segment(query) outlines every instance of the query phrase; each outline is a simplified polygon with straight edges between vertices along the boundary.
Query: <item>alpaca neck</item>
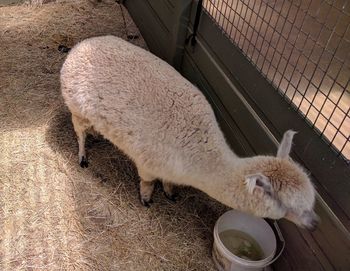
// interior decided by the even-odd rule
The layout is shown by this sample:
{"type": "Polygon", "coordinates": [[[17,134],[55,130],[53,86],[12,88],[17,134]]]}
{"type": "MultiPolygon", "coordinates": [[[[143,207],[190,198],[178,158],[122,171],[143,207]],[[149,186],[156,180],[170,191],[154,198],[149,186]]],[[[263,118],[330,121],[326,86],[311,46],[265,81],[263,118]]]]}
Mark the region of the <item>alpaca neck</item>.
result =
{"type": "Polygon", "coordinates": [[[262,161],[267,161],[272,158],[265,156],[258,156],[242,158],[236,156],[232,159],[228,160],[220,166],[218,166],[217,170],[211,172],[211,174],[204,174],[200,180],[201,181],[193,182],[194,187],[204,192],[211,197],[231,208],[243,211],[251,211],[251,205],[254,201],[257,207],[259,204],[250,196],[244,182],[247,175],[255,173],[259,173],[255,165],[262,161]]]}
{"type": "Polygon", "coordinates": [[[241,172],[242,164],[243,159],[238,157],[233,153],[221,157],[221,158],[216,160],[216,163],[206,167],[191,181],[190,185],[195,188],[199,189],[211,197],[219,201],[232,208],[238,207],[238,203],[234,202],[235,198],[232,193],[238,192],[241,178],[239,172],[241,172]]]}

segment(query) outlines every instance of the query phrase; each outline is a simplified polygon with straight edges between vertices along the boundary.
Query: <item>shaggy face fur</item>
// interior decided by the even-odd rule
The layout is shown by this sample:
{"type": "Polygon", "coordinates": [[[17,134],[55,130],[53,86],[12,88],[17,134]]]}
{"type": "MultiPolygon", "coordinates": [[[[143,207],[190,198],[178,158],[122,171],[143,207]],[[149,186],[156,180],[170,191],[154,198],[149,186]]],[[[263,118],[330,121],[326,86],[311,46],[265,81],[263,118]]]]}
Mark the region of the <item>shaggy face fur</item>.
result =
{"type": "Polygon", "coordinates": [[[300,225],[311,228],[315,227],[316,219],[312,210],[315,196],[314,190],[308,177],[300,167],[290,160],[289,156],[294,132],[290,131],[286,132],[280,146],[277,157],[258,156],[249,158],[240,158],[230,150],[217,123],[212,109],[200,91],[169,65],[154,55],[117,37],[107,36],[85,40],[71,50],[61,70],[61,86],[64,99],[72,114],[72,118],[79,144],[79,161],[82,167],[88,166],[84,148],[86,133],[91,127],[108,139],[129,156],[136,164],[141,180],[140,188],[141,202],[147,206],[151,200],[155,178],[163,180],[166,195],[172,199],[172,184],[194,186],[221,202],[233,208],[251,213],[261,217],[280,218],[285,217],[300,225]]]}
{"type": "Polygon", "coordinates": [[[318,219],[316,215],[313,211],[315,195],[314,189],[307,175],[302,168],[289,158],[285,159],[269,157],[263,157],[259,156],[253,159],[255,160],[251,168],[247,169],[245,181],[248,190],[251,201],[255,203],[251,206],[254,210],[249,211],[255,213],[259,212],[259,216],[277,219],[285,217],[300,226],[305,227],[313,230],[317,224],[318,219]],[[255,207],[258,206],[260,201],[260,208],[255,207]],[[254,172],[258,172],[251,175],[249,175],[254,172]]]}
{"type": "Polygon", "coordinates": [[[300,165],[291,160],[289,156],[292,144],[293,137],[295,133],[294,131],[287,131],[284,135],[277,153],[277,157],[259,156],[243,159],[242,166],[244,182],[250,195],[247,196],[253,204],[250,207],[255,210],[249,210],[249,211],[260,216],[278,219],[284,217],[298,225],[312,230],[316,227],[319,219],[313,210],[315,199],[315,190],[308,176],[300,165]]]}

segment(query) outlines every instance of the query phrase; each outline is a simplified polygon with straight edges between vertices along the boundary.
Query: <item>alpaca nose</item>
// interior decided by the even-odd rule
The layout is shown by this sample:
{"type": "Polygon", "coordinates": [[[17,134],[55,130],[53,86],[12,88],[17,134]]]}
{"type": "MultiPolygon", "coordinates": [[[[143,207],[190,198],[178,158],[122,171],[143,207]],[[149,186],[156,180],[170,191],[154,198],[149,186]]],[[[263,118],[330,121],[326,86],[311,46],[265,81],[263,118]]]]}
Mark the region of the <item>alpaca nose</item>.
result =
{"type": "Polygon", "coordinates": [[[305,211],[302,216],[303,218],[303,226],[307,229],[311,231],[317,230],[316,229],[318,225],[320,220],[317,214],[313,211],[305,211]]]}
{"type": "Polygon", "coordinates": [[[314,219],[307,225],[305,225],[306,229],[308,229],[310,231],[315,231],[319,223],[319,220],[318,219],[314,219]]]}

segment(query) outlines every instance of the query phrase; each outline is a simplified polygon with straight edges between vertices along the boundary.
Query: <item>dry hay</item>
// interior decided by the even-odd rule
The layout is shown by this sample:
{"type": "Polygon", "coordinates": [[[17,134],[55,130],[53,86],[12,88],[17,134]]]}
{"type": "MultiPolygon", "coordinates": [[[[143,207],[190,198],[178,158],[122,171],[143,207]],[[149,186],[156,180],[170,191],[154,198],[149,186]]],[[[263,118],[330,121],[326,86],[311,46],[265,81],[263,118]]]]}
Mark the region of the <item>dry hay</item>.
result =
{"type": "MultiPolygon", "coordinates": [[[[212,231],[215,221],[225,208],[194,189],[186,188],[179,189],[180,197],[176,204],[167,201],[157,186],[153,205],[148,209],[141,206],[138,199],[138,178],[134,165],[108,142],[100,138],[89,137],[87,145],[90,161],[89,169],[81,169],[77,162],[77,145],[69,114],[63,103],[59,90],[59,70],[66,55],[56,50],[59,44],[70,46],[87,37],[112,34],[126,38],[127,32],[138,31],[126,13],[126,30],[121,14],[120,6],[114,1],[70,1],[46,4],[39,7],[20,6],[0,8],[0,38],[1,42],[0,61],[0,251],[0,270],[195,270],[214,270],[211,258],[212,231]]],[[[142,38],[132,41],[141,46],[145,46],[142,38]]]]}

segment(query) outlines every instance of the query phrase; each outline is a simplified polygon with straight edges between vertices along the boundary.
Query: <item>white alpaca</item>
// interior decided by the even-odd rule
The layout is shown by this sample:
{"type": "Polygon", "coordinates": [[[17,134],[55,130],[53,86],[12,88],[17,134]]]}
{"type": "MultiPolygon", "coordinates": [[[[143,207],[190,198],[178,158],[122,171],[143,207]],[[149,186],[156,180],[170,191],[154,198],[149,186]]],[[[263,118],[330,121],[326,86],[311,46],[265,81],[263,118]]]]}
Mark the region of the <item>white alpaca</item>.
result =
{"type": "Polygon", "coordinates": [[[147,206],[151,199],[155,178],[163,180],[164,191],[168,197],[172,198],[172,185],[186,185],[198,188],[227,206],[259,216],[279,219],[284,217],[303,227],[312,228],[316,227],[317,217],[313,210],[315,195],[313,186],[304,170],[289,158],[294,132],[289,131],[285,133],[276,157],[268,156],[258,156],[246,158],[240,158],[230,150],[218,125],[211,107],[200,91],[168,64],[149,52],[112,35],[88,39],[80,43],[71,50],[61,70],[61,86],[64,99],[72,114],[72,119],[79,143],[79,162],[82,167],[87,166],[84,144],[87,130],[92,127],[124,152],[135,162],[141,179],[140,188],[141,202],[147,206]]]}

